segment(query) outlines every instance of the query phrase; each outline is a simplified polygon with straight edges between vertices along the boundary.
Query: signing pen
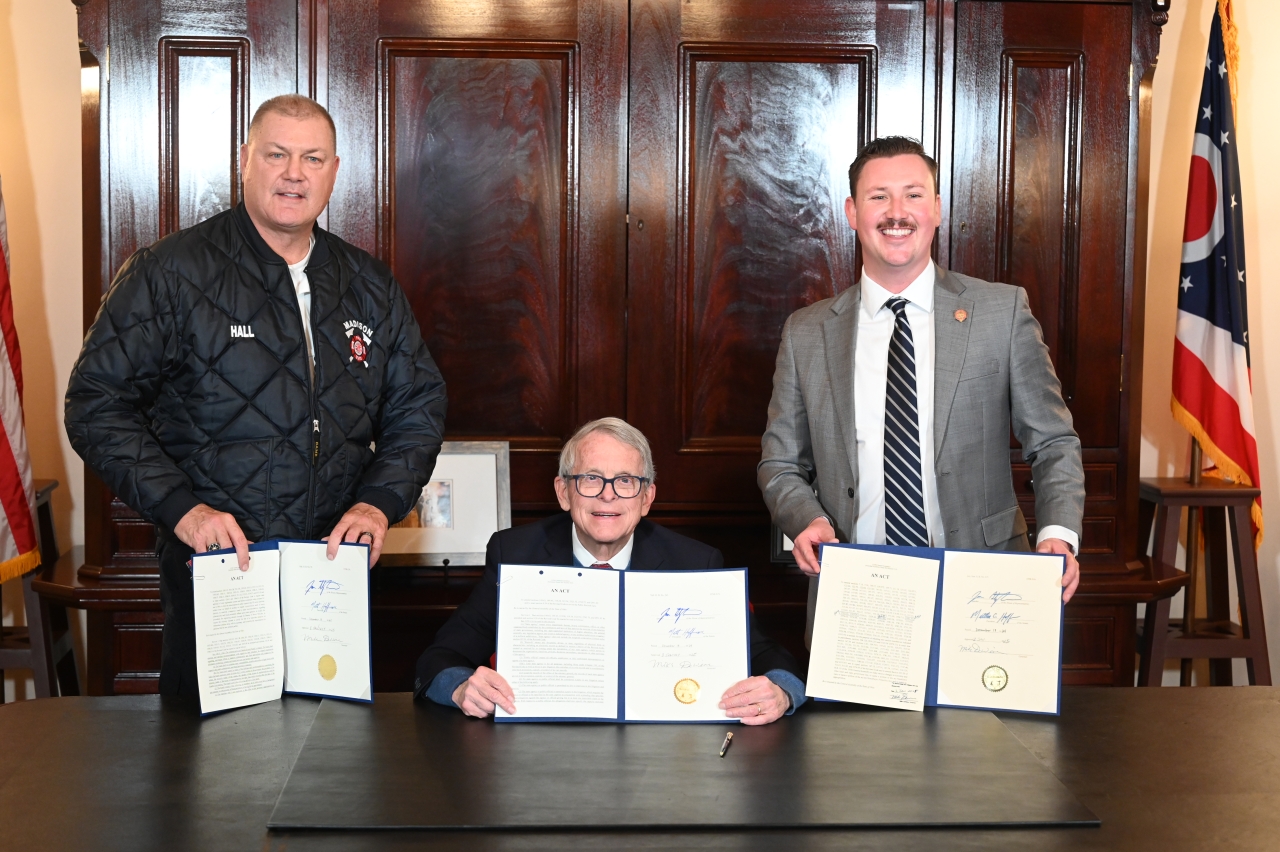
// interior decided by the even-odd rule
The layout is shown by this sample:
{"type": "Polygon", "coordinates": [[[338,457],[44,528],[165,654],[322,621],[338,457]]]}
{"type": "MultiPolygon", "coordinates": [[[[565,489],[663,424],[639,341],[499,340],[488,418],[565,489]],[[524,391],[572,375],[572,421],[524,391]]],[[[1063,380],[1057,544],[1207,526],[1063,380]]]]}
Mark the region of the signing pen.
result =
{"type": "Polygon", "coordinates": [[[729,731],[726,735],[719,752],[719,756],[723,758],[729,748],[733,738],[733,733],[729,731]]]}

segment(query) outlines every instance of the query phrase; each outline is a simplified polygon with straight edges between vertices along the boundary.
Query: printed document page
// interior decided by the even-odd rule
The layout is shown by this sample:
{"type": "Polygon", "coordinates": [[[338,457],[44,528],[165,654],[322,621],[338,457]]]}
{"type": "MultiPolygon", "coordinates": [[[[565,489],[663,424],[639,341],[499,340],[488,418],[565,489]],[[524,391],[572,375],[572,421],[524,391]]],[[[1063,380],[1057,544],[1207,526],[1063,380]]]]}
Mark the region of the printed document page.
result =
{"type": "Polygon", "coordinates": [[[275,549],[250,551],[249,570],[241,572],[234,550],[226,550],[192,556],[198,687],[202,713],[211,713],[277,699],[281,696],[284,664],[279,612],[279,554],[275,549]]]}
{"type": "Polygon", "coordinates": [[[280,619],[284,636],[285,668],[284,691],[367,701],[372,700],[369,607],[369,546],[362,544],[340,544],[335,560],[327,560],[327,543],[283,541],[278,543],[280,556],[280,619]]]}
{"type": "Polygon", "coordinates": [[[616,720],[618,715],[620,572],[614,570],[555,566],[503,565],[499,567],[497,650],[497,670],[511,686],[517,713],[508,715],[501,707],[495,708],[495,719],[535,719],[558,718],[616,720]]]}
{"type": "Polygon", "coordinates": [[[731,686],[749,676],[749,644],[746,569],[637,572],[623,573],[625,682],[624,695],[626,721],[664,721],[681,722],[726,720],[725,711],[718,707],[721,696],[731,686]]]}
{"type": "Polygon", "coordinates": [[[1059,555],[948,551],[945,555],[939,647],[937,704],[1030,712],[1058,713],[1060,686],[1060,646],[1062,621],[1061,582],[1066,560],[1059,555]]]}
{"type": "Polygon", "coordinates": [[[940,564],[937,560],[869,550],[828,546],[823,548],[813,630],[806,694],[812,697],[923,711],[940,564]]]}

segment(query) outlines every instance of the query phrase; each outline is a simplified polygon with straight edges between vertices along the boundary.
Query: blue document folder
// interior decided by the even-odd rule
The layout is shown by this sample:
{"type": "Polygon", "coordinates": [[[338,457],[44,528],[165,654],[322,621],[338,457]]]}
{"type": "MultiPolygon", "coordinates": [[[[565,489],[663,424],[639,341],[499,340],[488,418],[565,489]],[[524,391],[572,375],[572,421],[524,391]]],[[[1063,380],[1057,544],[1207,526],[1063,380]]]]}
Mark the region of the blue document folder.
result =
{"type": "MultiPolygon", "coordinates": [[[[609,599],[606,605],[617,610],[617,639],[616,713],[609,715],[558,714],[510,715],[495,713],[495,722],[630,722],[692,724],[701,723],[724,724],[728,718],[682,718],[681,704],[690,708],[703,701],[697,712],[710,712],[704,702],[718,703],[723,690],[717,687],[727,671],[737,674],[726,687],[750,675],[750,617],[747,588],[747,568],[638,571],[563,566],[501,565],[499,569],[499,647],[496,664],[499,674],[504,672],[503,644],[506,625],[502,620],[504,589],[516,572],[537,571],[557,580],[562,576],[597,581],[607,590],[615,580],[616,601],[609,599]],[[698,620],[705,615],[700,609],[658,606],[657,627],[671,632],[669,659],[630,659],[630,665],[665,673],[661,666],[671,664],[670,675],[656,674],[649,679],[662,681],[664,687],[657,712],[628,711],[628,655],[655,654],[652,644],[628,645],[628,586],[663,587],[655,578],[669,577],[676,581],[711,575],[731,579],[725,588],[741,587],[741,599],[725,603],[727,617],[736,619],[741,612],[742,662],[740,669],[731,661],[700,661],[689,656],[698,639],[698,620]],[[699,672],[714,668],[713,688],[699,672]]],[[[644,696],[631,695],[633,705],[647,705],[648,690],[644,696]]],[[[536,655],[538,650],[522,644],[520,653],[536,655]]],[[[517,711],[521,705],[519,687],[514,683],[517,711]]],[[[638,606],[634,587],[631,603],[638,606]]],[[[632,633],[638,633],[639,625],[632,623],[632,633]]]]}
{"type": "MultiPolygon", "coordinates": [[[[278,697],[282,693],[338,699],[363,703],[373,702],[369,588],[369,545],[343,542],[340,559],[330,562],[315,553],[327,547],[326,542],[282,539],[248,545],[252,567],[255,554],[280,553],[274,590],[261,601],[275,604],[271,613],[264,612],[256,599],[244,612],[273,620],[284,663],[273,695],[264,694],[272,690],[253,689],[228,707],[227,693],[201,695],[202,712],[208,704],[217,707],[202,716],[278,697]],[[294,562],[285,561],[291,545],[307,545],[303,548],[293,548],[294,562]]],[[[193,584],[221,573],[237,579],[236,550],[228,548],[195,555],[192,562],[193,584]],[[196,561],[205,573],[197,577],[196,561]]],[[[235,642],[236,630],[235,609],[224,608],[198,640],[198,647],[212,647],[212,641],[235,642]]],[[[263,632],[251,638],[261,647],[263,632]]],[[[209,657],[202,659],[202,668],[209,669],[209,657]]]]}
{"type": "MultiPolygon", "coordinates": [[[[1059,594],[1057,617],[1057,653],[1053,686],[1053,710],[1022,709],[979,701],[958,702],[940,694],[939,687],[944,655],[940,644],[943,632],[944,610],[944,591],[947,587],[948,558],[959,559],[959,554],[978,556],[984,559],[999,559],[1003,554],[989,551],[851,544],[823,544],[823,553],[829,548],[841,548],[888,553],[936,561],[939,565],[924,703],[926,707],[945,707],[1054,715],[1060,715],[1061,701],[1062,605],[1059,594]]],[[[993,695],[1005,689],[1009,676],[997,653],[993,652],[989,664],[984,668],[982,686],[993,695]]],[[[991,614],[988,609],[982,609],[985,599],[967,611],[971,618],[984,618],[991,614]]],[[[1065,557],[1051,554],[1018,554],[1035,556],[1041,559],[1057,559],[1061,565],[1059,576],[1065,571],[1065,557]]]]}

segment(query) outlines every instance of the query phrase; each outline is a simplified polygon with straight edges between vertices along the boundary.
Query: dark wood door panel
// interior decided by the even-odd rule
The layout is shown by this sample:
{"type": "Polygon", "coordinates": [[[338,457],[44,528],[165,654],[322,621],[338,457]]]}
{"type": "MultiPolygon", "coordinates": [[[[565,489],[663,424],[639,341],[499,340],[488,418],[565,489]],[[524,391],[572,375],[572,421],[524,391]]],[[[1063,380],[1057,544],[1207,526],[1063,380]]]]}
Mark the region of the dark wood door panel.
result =
{"type": "Polygon", "coordinates": [[[837,295],[856,281],[856,240],[843,215],[848,166],[861,143],[876,134],[925,135],[927,91],[925,3],[876,2],[776,4],[640,0],[633,2],[628,354],[628,415],[651,439],[663,481],[658,508],[668,510],[710,505],[759,507],[754,477],[782,324],[799,307],[837,295]]]}
{"type": "Polygon", "coordinates": [[[956,2],[955,126],[951,186],[950,259],[956,271],[1025,287],[1044,334],[1085,447],[1120,446],[1120,359],[1124,324],[1128,157],[1131,8],[1116,5],[1018,2],[986,3],[956,2]]]}
{"type": "Polygon", "coordinates": [[[572,143],[575,48],[569,42],[516,45],[457,43],[396,39],[381,42],[386,152],[382,249],[407,293],[449,386],[462,392],[451,394],[448,428],[452,437],[499,434],[557,439],[568,430],[565,388],[573,350],[565,308],[571,303],[570,272],[574,268],[572,198],[568,182],[576,152],[572,143]]]}
{"type": "Polygon", "coordinates": [[[584,419],[623,412],[625,388],[625,115],[618,108],[626,103],[626,3],[613,0],[547,2],[534,13],[526,4],[384,3],[331,5],[323,38],[328,61],[322,82],[341,137],[371,141],[344,151],[343,171],[329,209],[330,229],[385,258],[401,283],[448,384],[450,401],[445,430],[450,438],[508,440],[512,448],[512,499],[516,511],[539,512],[555,508],[550,482],[559,445],[584,419]]]}
{"type": "Polygon", "coordinates": [[[875,75],[874,48],[799,48],[792,61],[780,61],[777,45],[751,50],[742,46],[686,45],[681,48],[689,117],[687,162],[688,198],[676,267],[685,273],[686,325],[678,330],[682,368],[679,389],[684,445],[710,451],[747,444],[754,450],[765,425],[765,407],[771,388],[770,368],[778,342],[778,316],[841,292],[853,284],[855,236],[840,213],[848,182],[838,165],[853,141],[865,138],[874,112],[871,82],[875,75]]]}

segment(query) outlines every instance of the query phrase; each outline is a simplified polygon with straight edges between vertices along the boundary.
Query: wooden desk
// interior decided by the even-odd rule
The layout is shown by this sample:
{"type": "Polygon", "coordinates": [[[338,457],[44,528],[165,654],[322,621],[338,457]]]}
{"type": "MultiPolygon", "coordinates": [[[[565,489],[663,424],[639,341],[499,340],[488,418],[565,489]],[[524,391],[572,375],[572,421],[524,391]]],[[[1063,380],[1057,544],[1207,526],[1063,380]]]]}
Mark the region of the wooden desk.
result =
{"type": "MultiPolygon", "coordinates": [[[[443,850],[685,849],[820,850],[1069,850],[1270,849],[1280,832],[1280,738],[1280,687],[1184,689],[1066,691],[1061,719],[1000,716],[1005,725],[1102,820],[1102,828],[958,830],[562,833],[268,832],[264,828],[320,704],[312,699],[290,698],[200,721],[191,706],[154,696],[45,699],[0,707],[0,844],[8,848],[85,849],[401,850],[427,847],[443,850]],[[1168,747],[1170,728],[1177,728],[1179,748],[1168,747]]],[[[975,767],[973,783],[981,783],[981,767],[975,767]]]]}

